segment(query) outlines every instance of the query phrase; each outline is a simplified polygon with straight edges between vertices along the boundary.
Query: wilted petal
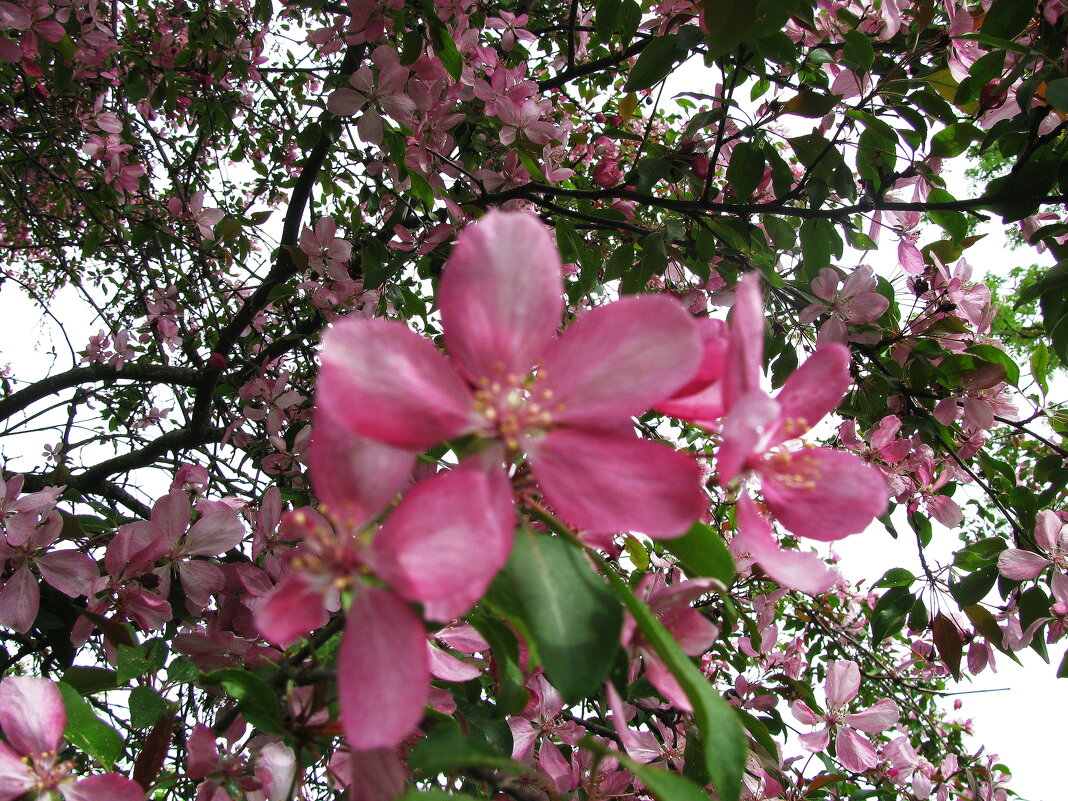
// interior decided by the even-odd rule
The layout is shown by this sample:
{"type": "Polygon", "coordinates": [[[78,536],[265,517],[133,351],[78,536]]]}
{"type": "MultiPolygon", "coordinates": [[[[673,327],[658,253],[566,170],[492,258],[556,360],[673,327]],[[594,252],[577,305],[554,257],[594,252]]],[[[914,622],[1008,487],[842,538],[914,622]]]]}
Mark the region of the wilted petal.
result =
{"type": "Polygon", "coordinates": [[[874,745],[851,729],[840,728],[836,737],[836,755],[841,764],[849,770],[860,773],[878,766],[878,757],[874,745]]]}
{"type": "Polygon", "coordinates": [[[422,718],[429,691],[429,668],[422,622],[407,605],[389,591],[364,585],[356,589],[338,654],[338,689],[341,724],[350,745],[356,752],[392,748],[404,740],[415,728],[422,718]]]}
{"type": "Polygon", "coordinates": [[[317,386],[317,406],[327,408],[332,418],[353,432],[397,447],[421,451],[433,445],[471,431],[477,425],[471,391],[449,362],[430,342],[400,323],[379,319],[345,318],[325,334],[321,357],[322,365],[317,386]]]}
{"type": "Polygon", "coordinates": [[[515,523],[510,491],[502,474],[488,473],[476,468],[462,466],[419,482],[407,493],[398,507],[390,515],[372,543],[373,562],[376,572],[402,597],[423,603],[427,618],[447,621],[464,613],[479,599],[509,555],[513,541],[515,523]]]}
{"type": "Polygon", "coordinates": [[[81,779],[71,784],[61,784],[59,790],[65,801],[101,801],[105,799],[109,801],[144,801],[145,797],[144,791],[138,783],[114,773],[106,773],[81,779]]]}
{"type": "Polygon", "coordinates": [[[36,756],[57,751],[66,725],[66,713],[61,694],[54,683],[44,678],[28,677],[9,677],[0,682],[0,726],[12,747],[23,755],[36,756]]]}
{"type": "Polygon", "coordinates": [[[532,469],[548,501],[567,522],[593,533],[636,531],[663,538],[683,535],[701,514],[706,506],[699,467],[693,459],[658,443],[640,439],[629,432],[560,428],[529,444],[527,450],[532,469]]]}
{"type": "Polygon", "coordinates": [[[741,554],[749,554],[752,558],[770,578],[785,587],[814,595],[825,593],[835,586],[840,577],[838,572],[828,567],[817,554],[809,552],[789,551],[782,549],[773,537],[771,526],[758,512],[756,506],[748,496],[743,495],[739,499],[737,509],[738,532],[731,543],[731,550],[741,554]]]}
{"type": "Polygon", "coordinates": [[[312,437],[308,455],[313,488],[331,517],[354,530],[360,529],[381,512],[410,481],[417,456],[415,451],[398,448],[352,433],[336,421],[328,408],[321,405],[315,409],[312,437]]]}
{"type": "Polygon", "coordinates": [[[900,718],[900,712],[896,702],[889,698],[882,698],[869,708],[853,714],[846,715],[844,719],[850,725],[869,734],[874,734],[884,731],[897,723],[900,718]]]}
{"type": "Polygon", "coordinates": [[[554,424],[575,424],[601,426],[621,421],[639,414],[672,395],[695,375],[701,364],[702,346],[695,323],[683,306],[670,296],[626,297],[614,303],[593,309],[576,320],[552,346],[545,358],[541,370],[545,383],[538,386],[553,393],[546,405],[554,424]]]}
{"type": "Polygon", "coordinates": [[[549,229],[532,214],[491,211],[461,233],[443,271],[438,296],[449,354],[473,384],[483,377],[499,380],[510,374],[525,377],[545,350],[560,325],[564,308],[562,266],[549,229]]]}
{"type": "Polygon", "coordinates": [[[849,373],[850,357],[848,347],[835,343],[830,343],[819,348],[799,367],[788,377],[781,391],[776,397],[781,409],[782,427],[778,435],[770,444],[774,444],[797,437],[807,431],[837,407],[849,386],[851,379],[849,373]]]}
{"type": "Polygon", "coordinates": [[[807,448],[800,451],[778,451],[763,461],[758,469],[762,482],[762,491],[769,510],[781,524],[794,534],[823,541],[836,540],[864,530],[873,520],[885,512],[888,504],[888,493],[885,480],[877,470],[852,454],[821,448],[807,448]]]}
{"type": "Polygon", "coordinates": [[[1035,579],[1050,563],[1048,559],[1036,553],[1020,549],[1007,549],[1000,553],[998,559],[998,571],[1007,578],[1015,580],[1035,579]]]}

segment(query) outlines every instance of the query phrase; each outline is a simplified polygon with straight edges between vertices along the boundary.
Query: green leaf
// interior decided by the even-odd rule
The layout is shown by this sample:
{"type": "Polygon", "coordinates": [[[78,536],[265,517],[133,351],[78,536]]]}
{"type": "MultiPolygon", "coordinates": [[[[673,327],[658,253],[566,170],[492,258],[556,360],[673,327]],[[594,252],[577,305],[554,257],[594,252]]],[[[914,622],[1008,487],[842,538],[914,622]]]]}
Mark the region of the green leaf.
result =
{"type": "Polygon", "coordinates": [[[1061,78],[1048,82],[1045,93],[1046,99],[1050,106],[1060,111],[1068,111],[1068,78],[1061,78]]]}
{"type": "Polygon", "coordinates": [[[706,58],[714,59],[732,51],[746,39],[757,21],[759,3],[754,0],[704,0],[704,18],[708,27],[706,42],[706,58]]]}
{"type": "Polygon", "coordinates": [[[713,688],[707,679],[684,653],[676,640],[642,601],[637,598],[621,578],[606,566],[605,572],[617,596],[627,608],[645,639],[660,657],[678,682],[694,709],[694,715],[703,743],[704,756],[708,773],[721,801],[738,801],[741,791],[741,780],[747,757],[747,741],[744,728],[735,711],[713,688]]]}
{"type": "Polygon", "coordinates": [[[891,588],[880,598],[871,614],[872,639],[876,645],[887,637],[895,634],[900,631],[914,605],[916,599],[904,586],[896,586],[891,588]]]}
{"type": "Polygon", "coordinates": [[[222,686],[225,692],[237,700],[239,710],[251,724],[265,732],[284,735],[285,731],[279,716],[277,694],[260,677],[249,671],[238,668],[224,668],[205,674],[201,679],[201,684],[222,686]]]}
{"type": "Polygon", "coordinates": [[[669,34],[652,40],[645,46],[631,70],[623,89],[624,92],[635,92],[652,87],[667,77],[672,71],[677,63],[685,58],[687,52],[679,49],[677,35],[669,34]]]}
{"type": "Polygon", "coordinates": [[[438,728],[414,746],[408,757],[408,765],[413,770],[419,771],[429,776],[477,767],[489,768],[512,774],[522,774],[529,771],[528,767],[511,759],[498,751],[486,742],[465,735],[454,725],[446,725],[438,728]]]}
{"type": "Polygon", "coordinates": [[[459,80],[462,72],[463,64],[463,59],[458,50],[452,36],[445,25],[436,14],[432,3],[425,0],[422,4],[427,20],[432,48],[451,77],[455,80],[459,80]]]}
{"type": "Polygon", "coordinates": [[[912,572],[904,568],[890,568],[874,586],[876,588],[903,587],[907,587],[914,583],[916,578],[912,572]]]}
{"type": "Polygon", "coordinates": [[[830,266],[831,252],[831,243],[826,234],[826,228],[831,225],[824,220],[812,219],[805,219],[800,226],[800,234],[802,257],[801,274],[806,277],[814,277],[822,268],[830,266]]]}
{"type": "Polygon", "coordinates": [[[560,692],[566,703],[573,704],[594,693],[611,670],[618,649],[623,620],[622,611],[603,581],[592,569],[577,547],[560,538],[523,527],[518,532],[511,556],[503,571],[522,610],[522,615],[536,644],[539,658],[549,680],[560,692]]]}
{"type": "Polygon", "coordinates": [[[736,145],[731,155],[731,159],[726,172],[727,180],[737,201],[744,202],[750,198],[763,177],[765,162],[762,150],[750,142],[743,140],[736,145]]]}
{"type": "Polygon", "coordinates": [[[135,646],[119,645],[116,660],[116,682],[120,685],[125,684],[134,678],[149,673],[154,668],[146,656],[144,646],[135,646]]]}
{"type": "Polygon", "coordinates": [[[1019,365],[1002,349],[993,345],[985,344],[976,344],[967,348],[966,352],[976,356],[981,360],[988,363],[1002,366],[1005,371],[1005,381],[1014,387],[1018,387],[1020,374],[1019,365]]]}
{"type": "Polygon", "coordinates": [[[659,541],[659,545],[678,558],[686,574],[692,578],[704,577],[717,579],[728,586],[734,581],[735,573],[734,561],[729,549],[721,536],[709,525],[699,521],[694,523],[684,536],[659,541]]]}
{"type": "Polygon", "coordinates": [[[981,138],[983,132],[975,126],[968,123],[961,122],[951,124],[940,131],[932,138],[931,155],[943,158],[954,157],[965,151],[971,144],[981,138]]]}
{"type": "Polygon", "coordinates": [[[118,685],[115,671],[107,668],[80,666],[69,667],[63,674],[62,681],[74,688],[83,696],[102,691],[116,689],[118,685]]]}
{"type": "Polygon", "coordinates": [[[519,640],[509,627],[497,619],[470,614],[466,620],[487,640],[496,666],[495,674],[498,687],[496,708],[501,715],[517,715],[523,710],[529,698],[529,694],[524,685],[525,681],[523,673],[519,666],[519,640]]]}
{"type": "Polygon", "coordinates": [[[1021,33],[1028,25],[1034,14],[1036,4],[1031,0],[996,0],[987,12],[982,26],[980,30],[983,35],[1011,40],[1021,33]]]}
{"type": "Polygon", "coordinates": [[[66,739],[102,765],[106,770],[110,771],[123,750],[123,738],[110,726],[97,717],[90,706],[74,687],[60,681],[57,685],[61,693],[67,716],[65,735],[66,739]]]}
{"type": "Polygon", "coordinates": [[[130,723],[135,728],[142,729],[152,727],[167,708],[167,703],[156,691],[147,686],[138,686],[131,691],[129,697],[130,723]]]}
{"type": "Polygon", "coordinates": [[[950,581],[949,588],[952,597],[963,607],[979,604],[986,596],[993,587],[999,576],[997,565],[991,565],[969,574],[958,582],[950,581]]]}
{"type": "Polygon", "coordinates": [[[874,49],[869,36],[856,30],[847,30],[845,34],[845,45],[843,49],[843,58],[847,64],[853,67],[855,71],[863,73],[870,69],[874,60],[874,49]]]}
{"type": "Polygon", "coordinates": [[[1030,357],[1030,367],[1032,375],[1041,388],[1044,395],[1048,394],[1048,379],[1051,360],[1048,348],[1044,342],[1039,341],[1036,346],[1030,357]]]}

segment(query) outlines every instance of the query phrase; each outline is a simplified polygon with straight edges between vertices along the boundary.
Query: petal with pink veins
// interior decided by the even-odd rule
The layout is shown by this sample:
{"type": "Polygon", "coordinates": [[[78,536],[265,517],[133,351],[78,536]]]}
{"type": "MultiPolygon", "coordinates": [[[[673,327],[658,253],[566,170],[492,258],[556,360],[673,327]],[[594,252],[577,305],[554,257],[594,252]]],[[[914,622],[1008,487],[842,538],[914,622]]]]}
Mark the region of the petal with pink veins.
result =
{"type": "Polygon", "coordinates": [[[803,748],[814,753],[818,753],[823,751],[830,745],[830,731],[827,727],[815,732],[798,735],[803,748]]]}
{"type": "Polygon", "coordinates": [[[356,588],[338,655],[338,688],[341,724],[347,740],[354,751],[370,751],[392,748],[401,743],[416,727],[422,718],[429,693],[429,671],[425,633],[421,619],[402,601],[390,592],[376,587],[362,585],[356,588]]]}
{"type": "Polygon", "coordinates": [[[0,590],[0,624],[23,634],[30,630],[38,614],[40,602],[40,589],[38,581],[25,563],[9,578],[0,590]]]}
{"type": "Polygon", "coordinates": [[[782,525],[796,535],[824,541],[836,540],[862,531],[876,518],[885,513],[888,503],[888,490],[881,473],[852,454],[823,448],[807,448],[800,451],[777,451],[762,461],[758,469],[762,483],[762,492],[769,510],[782,525]]]}
{"type": "Polygon", "coordinates": [[[417,457],[416,451],[394,447],[353,433],[337,422],[328,408],[321,405],[315,410],[312,436],[308,457],[312,483],[317,496],[333,519],[354,530],[359,530],[382,511],[410,481],[417,457]]]}
{"type": "Polygon", "coordinates": [[[744,495],[738,499],[737,514],[738,532],[731,542],[731,550],[741,554],[749,554],[767,575],[781,586],[814,595],[826,593],[837,584],[840,574],[825,564],[816,553],[783,550],[773,537],[771,526],[758,512],[756,506],[748,496],[744,495]]]}
{"type": "Polygon", "coordinates": [[[882,698],[870,707],[862,711],[844,716],[845,722],[854,727],[869,734],[882,732],[896,724],[900,718],[900,711],[896,703],[891,698],[882,698]]]}
{"type": "Polygon", "coordinates": [[[528,442],[527,451],[532,470],[548,501],[568,523],[594,533],[638,531],[655,538],[666,538],[684,535],[706,506],[699,467],[692,458],[658,443],[640,439],[629,432],[557,428],[535,441],[528,442]]]}
{"type": "Polygon", "coordinates": [[[1056,513],[1047,509],[1039,511],[1036,516],[1035,535],[1035,541],[1042,548],[1048,551],[1054,550],[1057,546],[1060,537],[1060,533],[1063,523],[1056,513]]]}
{"type": "Polygon", "coordinates": [[[88,554],[73,550],[52,551],[39,557],[36,561],[44,580],[61,592],[71,597],[90,594],[92,586],[100,574],[97,564],[88,554]]]}
{"type": "Polygon", "coordinates": [[[350,757],[352,781],[350,788],[350,801],[392,801],[402,795],[407,787],[408,772],[395,748],[377,748],[379,749],[352,752],[350,757]]]}
{"type": "Polygon", "coordinates": [[[826,672],[825,691],[828,704],[833,710],[850,702],[859,692],[861,679],[859,667],[854,661],[842,660],[829,663],[826,672]]]}
{"type": "Polygon", "coordinates": [[[389,516],[372,543],[372,559],[376,572],[402,597],[422,603],[428,619],[448,621],[466,612],[482,595],[509,555],[514,537],[515,522],[510,492],[499,470],[490,473],[474,468],[462,466],[421,481],[412,488],[389,516]]]}
{"type": "Polygon", "coordinates": [[[1050,563],[1048,559],[1036,553],[1020,549],[1007,549],[1000,553],[998,559],[998,571],[1007,578],[1018,581],[1036,578],[1050,563]]]}
{"type": "Polygon", "coordinates": [[[61,742],[67,719],[65,707],[59,690],[54,683],[44,678],[28,677],[9,677],[0,682],[0,726],[12,747],[23,755],[36,757],[56,752],[61,742]]]}
{"type": "Polygon", "coordinates": [[[443,271],[438,294],[447,350],[473,385],[483,378],[499,380],[510,374],[525,378],[549,344],[560,325],[564,309],[562,266],[549,229],[532,214],[491,211],[461,233],[443,271]]]}
{"type": "Polygon", "coordinates": [[[216,511],[202,516],[189,530],[182,553],[192,556],[215,556],[226,552],[237,546],[244,537],[244,528],[237,514],[231,511],[216,511]]]}
{"type": "Polygon", "coordinates": [[[850,358],[848,348],[835,342],[818,348],[808,359],[789,376],[776,398],[781,408],[782,427],[777,437],[772,440],[772,445],[800,436],[837,408],[846,392],[851,381],[849,370],[850,358]]]}
{"type": "Polygon", "coordinates": [[[6,743],[0,741],[0,801],[13,801],[20,798],[36,785],[37,777],[23,759],[21,755],[16,752],[6,743]]]}
{"type": "Polygon", "coordinates": [[[479,423],[471,391],[449,361],[427,340],[401,323],[379,319],[345,318],[325,334],[321,357],[322,365],[317,385],[317,406],[327,408],[333,419],[354,433],[397,447],[419,451],[474,430],[479,423]]]}
{"type": "Polygon", "coordinates": [[[482,671],[478,666],[467,663],[435,647],[428,642],[427,647],[430,674],[436,678],[451,682],[465,682],[481,677],[482,671]]]}
{"type": "Polygon", "coordinates": [[[701,364],[703,350],[697,328],[691,316],[679,302],[668,296],[647,295],[626,298],[587,312],[574,322],[549,349],[542,364],[537,391],[552,393],[543,403],[554,424],[603,426],[640,414],[659,402],[671,396],[694,376],[701,364]]]}
{"type": "Polygon", "coordinates": [[[842,765],[851,771],[859,773],[876,767],[879,761],[874,745],[851,729],[847,728],[840,728],[837,734],[835,748],[837,758],[842,765]]]}
{"type": "Polygon", "coordinates": [[[822,722],[822,717],[812,710],[805,702],[799,700],[790,705],[791,712],[795,719],[806,725],[817,725],[822,722]]]}
{"type": "Polygon", "coordinates": [[[757,388],[742,396],[723,420],[722,442],[716,454],[716,467],[720,483],[727,484],[743,470],[751,456],[763,453],[769,429],[776,425],[781,416],[780,405],[762,390],[757,388]]]}
{"type": "Polygon", "coordinates": [[[750,391],[759,388],[763,365],[764,335],[764,315],[760,284],[760,276],[756,273],[748,273],[739,280],[730,322],[730,343],[727,354],[727,362],[723,377],[725,401],[728,409],[733,408],[737,400],[750,391]]]}

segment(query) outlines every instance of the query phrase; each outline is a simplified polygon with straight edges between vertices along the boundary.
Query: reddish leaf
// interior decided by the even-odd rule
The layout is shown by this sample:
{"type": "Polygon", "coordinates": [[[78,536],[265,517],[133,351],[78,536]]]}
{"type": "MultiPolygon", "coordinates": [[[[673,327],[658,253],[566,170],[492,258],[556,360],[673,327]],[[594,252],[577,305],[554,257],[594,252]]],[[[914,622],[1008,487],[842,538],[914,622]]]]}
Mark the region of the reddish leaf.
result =
{"type": "Polygon", "coordinates": [[[147,791],[155,782],[167,756],[175,723],[175,717],[171,715],[162,715],[145,739],[142,749],[135,762],[132,778],[147,791]]]}
{"type": "Polygon", "coordinates": [[[934,642],[939,655],[944,663],[948,667],[955,679],[960,680],[960,665],[965,641],[963,633],[953,620],[940,613],[935,616],[931,626],[934,642]]]}

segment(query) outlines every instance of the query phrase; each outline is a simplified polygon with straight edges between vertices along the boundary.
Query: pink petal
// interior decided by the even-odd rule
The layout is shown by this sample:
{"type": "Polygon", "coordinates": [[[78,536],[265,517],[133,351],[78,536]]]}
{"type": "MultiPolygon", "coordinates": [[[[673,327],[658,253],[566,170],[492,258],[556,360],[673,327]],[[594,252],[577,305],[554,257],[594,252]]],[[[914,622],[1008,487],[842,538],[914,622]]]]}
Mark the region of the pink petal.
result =
{"type": "Polygon", "coordinates": [[[836,755],[840,763],[849,770],[855,772],[863,772],[878,766],[878,757],[874,745],[851,729],[840,728],[836,737],[836,755]]]}
{"type": "Polygon", "coordinates": [[[745,467],[751,456],[760,454],[764,451],[768,431],[778,424],[781,417],[780,405],[761,389],[755,388],[740,398],[724,419],[722,431],[722,442],[716,454],[716,467],[720,484],[725,485],[735,478],[745,467]]]}
{"type": "Polygon", "coordinates": [[[770,578],[785,587],[814,595],[825,593],[835,586],[840,578],[839,573],[828,567],[818,555],[810,552],[788,551],[781,548],[773,537],[771,526],[758,512],[756,506],[748,496],[743,495],[738,499],[737,512],[738,533],[731,542],[731,550],[741,554],[749,554],[752,558],[770,578]]]}
{"type": "Polygon", "coordinates": [[[31,627],[38,614],[40,601],[40,590],[38,581],[25,563],[7,580],[0,592],[0,624],[24,635],[31,627]]]}
{"type": "Polygon", "coordinates": [[[806,725],[817,725],[822,722],[823,718],[813,711],[805,702],[799,700],[790,705],[791,712],[796,720],[806,725]]]}
{"type": "Polygon", "coordinates": [[[491,211],[461,233],[444,269],[438,294],[448,352],[473,385],[483,377],[498,380],[510,374],[525,377],[548,346],[560,325],[564,308],[562,266],[549,229],[532,214],[491,211]]]}
{"type": "Polygon", "coordinates": [[[317,405],[327,409],[332,418],[352,432],[397,447],[421,451],[431,446],[473,430],[477,424],[471,392],[447,359],[428,341],[400,323],[379,319],[355,319],[350,317],[338,322],[325,336],[321,356],[322,365],[318,382],[317,405]]]}
{"type": "Polygon", "coordinates": [[[944,495],[933,495],[926,498],[928,511],[939,522],[949,528],[955,528],[963,521],[963,513],[958,504],[949,497],[944,495]]]}
{"type": "Polygon", "coordinates": [[[90,594],[93,584],[100,575],[97,563],[88,555],[79,551],[65,550],[47,553],[37,558],[37,564],[44,580],[60,591],[71,597],[90,594]]]}
{"type": "Polygon", "coordinates": [[[191,556],[215,556],[226,552],[237,546],[244,537],[244,528],[239,517],[232,511],[220,511],[206,514],[193,524],[186,536],[186,542],[183,552],[191,556]]]}
{"type": "Polygon", "coordinates": [[[568,523],[593,533],[636,531],[663,538],[683,535],[706,508],[706,498],[702,488],[700,470],[694,459],[658,443],[639,439],[631,433],[560,428],[529,444],[527,450],[532,469],[548,501],[568,523]]]}
{"type": "Polygon", "coordinates": [[[286,648],[301,637],[325,624],[328,618],[322,590],[313,585],[303,574],[296,572],[286,577],[278,586],[255,610],[255,624],[262,635],[270,642],[286,648]]]}
{"type": "Polygon", "coordinates": [[[372,543],[373,563],[377,574],[391,585],[400,596],[423,603],[427,618],[448,621],[466,612],[482,595],[509,555],[514,537],[515,520],[510,490],[502,473],[498,469],[491,474],[475,468],[462,466],[417,483],[405,496],[400,504],[389,516],[372,543]]]}
{"type": "Polygon", "coordinates": [[[65,801],[101,801],[105,799],[109,801],[144,801],[145,797],[144,791],[138,783],[114,773],[106,773],[81,779],[71,784],[61,784],[59,790],[65,801]]]}
{"type": "Polygon", "coordinates": [[[680,711],[688,713],[694,711],[691,702],[674,675],[657,654],[650,649],[642,649],[643,660],[646,670],[646,677],[668,702],[680,711]]]}
{"type": "Polygon", "coordinates": [[[355,91],[345,87],[334,89],[330,95],[327,102],[327,109],[333,114],[340,116],[349,116],[355,113],[364,103],[365,99],[362,95],[355,91]]]}
{"type": "Polygon", "coordinates": [[[889,306],[889,299],[875,292],[866,292],[855,297],[850,306],[849,323],[863,323],[872,322],[880,318],[889,306]]]}
{"type": "Polygon", "coordinates": [[[698,318],[694,320],[700,336],[703,352],[702,359],[697,372],[687,384],[677,390],[674,397],[685,397],[704,390],[720,379],[726,367],[727,352],[729,345],[729,335],[727,326],[723,321],[712,318],[698,318]]]}
{"type": "Polygon", "coordinates": [[[854,662],[847,660],[830,662],[827,667],[825,686],[825,691],[828,704],[832,709],[837,709],[850,702],[859,693],[860,685],[860,673],[858,665],[854,662]]]}
{"type": "Polygon", "coordinates": [[[383,748],[372,750],[358,750],[351,753],[351,770],[350,801],[392,801],[403,794],[407,786],[408,773],[395,748],[383,748]]]}
{"type": "Polygon", "coordinates": [[[0,741],[0,801],[15,801],[36,785],[37,778],[19,754],[14,751],[8,744],[0,741]]]}
{"type": "Polygon", "coordinates": [[[202,609],[207,606],[213,596],[219,593],[224,589],[226,582],[224,573],[219,565],[205,560],[182,561],[177,566],[183,590],[190,602],[202,609]]]}
{"type": "Polygon", "coordinates": [[[338,654],[338,688],[341,723],[350,746],[357,752],[396,747],[414,730],[422,718],[429,692],[429,668],[422,622],[405,603],[388,591],[362,584],[356,589],[338,654]]]}
{"type": "Polygon", "coordinates": [[[1060,531],[1063,524],[1058,515],[1049,509],[1039,510],[1036,516],[1035,541],[1040,547],[1048,551],[1052,551],[1056,548],[1060,535],[1060,531]]]}
{"type": "Polygon", "coordinates": [[[325,510],[335,520],[355,531],[361,529],[381,512],[410,481],[417,456],[415,451],[397,448],[352,433],[335,420],[328,407],[321,405],[315,409],[312,437],[308,457],[313,487],[325,510]]]}
{"type": "Polygon", "coordinates": [[[466,682],[477,678],[482,675],[482,671],[478,666],[467,663],[433,646],[428,641],[427,648],[430,674],[436,678],[451,682],[466,682]]]}
{"type": "Polygon", "coordinates": [[[603,426],[643,413],[653,405],[669,397],[692,378],[700,367],[703,351],[696,325],[684,307],[672,297],[647,295],[627,298],[589,311],[568,328],[549,350],[540,371],[544,389],[553,393],[550,410],[554,424],[575,424],[603,426]]]}
{"type": "Polygon", "coordinates": [[[870,707],[857,713],[846,715],[843,719],[853,727],[870,734],[882,732],[896,724],[900,718],[900,711],[897,705],[892,699],[882,698],[870,707]]]}
{"type": "Polygon", "coordinates": [[[188,495],[176,489],[160,499],[154,504],[151,516],[152,522],[156,524],[166,536],[172,545],[177,543],[180,536],[186,531],[189,526],[191,507],[188,495]]]}
{"type": "Polygon", "coordinates": [[[54,683],[44,678],[28,677],[9,677],[0,682],[0,726],[12,747],[23,755],[36,757],[55,752],[60,745],[66,724],[66,713],[61,694],[54,683]]]}
{"type": "Polygon", "coordinates": [[[850,357],[848,347],[835,343],[830,343],[819,348],[797,369],[788,377],[782,389],[775,399],[781,407],[782,429],[771,445],[799,436],[810,429],[838,406],[846,392],[851,381],[849,370],[850,357]]]}
{"type": "Polygon", "coordinates": [[[778,451],[762,462],[758,469],[762,482],[762,491],[768,508],[779,522],[794,534],[824,541],[836,540],[864,530],[873,520],[885,512],[888,504],[888,493],[885,480],[878,471],[852,454],[821,448],[808,448],[798,452],[778,451]]]}
{"type": "Polygon", "coordinates": [[[738,283],[730,325],[730,343],[724,375],[724,395],[728,409],[732,408],[737,400],[751,390],[759,388],[763,368],[764,316],[759,274],[752,272],[742,277],[738,283]]]}
{"type": "Polygon", "coordinates": [[[1007,578],[1015,580],[1035,579],[1050,563],[1048,559],[1036,553],[1020,549],[1007,549],[1000,553],[998,559],[998,571],[1007,578]]]}
{"type": "Polygon", "coordinates": [[[830,745],[830,731],[827,727],[816,732],[799,735],[802,747],[811,752],[816,753],[824,751],[830,745]]]}

